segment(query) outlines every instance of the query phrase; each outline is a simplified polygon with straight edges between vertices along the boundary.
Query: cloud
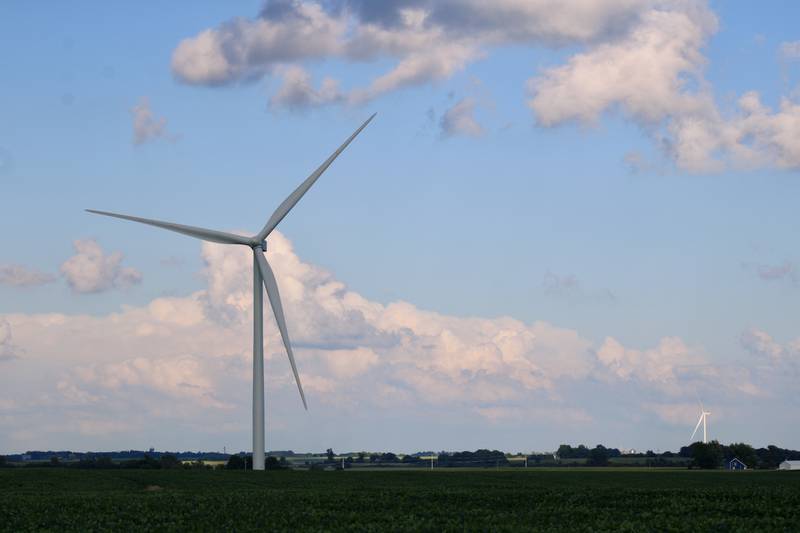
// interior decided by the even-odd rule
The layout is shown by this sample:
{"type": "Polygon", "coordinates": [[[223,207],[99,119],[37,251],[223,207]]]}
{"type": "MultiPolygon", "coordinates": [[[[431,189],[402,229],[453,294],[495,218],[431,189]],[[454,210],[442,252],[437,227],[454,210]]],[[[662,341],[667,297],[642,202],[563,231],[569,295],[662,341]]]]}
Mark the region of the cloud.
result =
{"type": "Polygon", "coordinates": [[[702,74],[706,59],[701,50],[717,28],[717,19],[704,2],[667,2],[642,14],[639,24],[623,37],[593,46],[569,58],[566,64],[548,69],[529,80],[529,105],[539,125],[550,127],[573,121],[586,124],[596,124],[605,113],[617,111],[642,126],[670,160],[683,170],[701,173],[717,172],[730,168],[750,168],[773,167],[792,169],[800,167],[800,106],[786,98],[782,99],[778,110],[774,111],[761,103],[759,94],[751,90],[739,98],[736,109],[726,114],[717,105],[712,90],[702,74]]]}
{"type": "Polygon", "coordinates": [[[604,111],[618,104],[624,113],[647,122],[656,122],[677,108],[686,107],[690,109],[698,104],[687,88],[689,79],[697,77],[705,60],[700,51],[707,38],[716,30],[717,22],[712,13],[705,9],[686,11],[679,9],[653,9],[643,14],[639,23],[631,32],[612,42],[601,43],[569,58],[567,64],[549,69],[529,82],[531,97],[529,104],[540,125],[551,126],[567,121],[596,122],[604,111]]]}
{"type": "Polygon", "coordinates": [[[360,103],[397,89],[444,80],[461,70],[469,63],[484,56],[486,47],[520,43],[559,46],[576,42],[591,42],[616,33],[634,22],[645,3],[638,0],[604,0],[596,2],[528,2],[517,0],[504,0],[487,4],[476,0],[460,1],[407,0],[375,3],[356,0],[325,2],[283,0],[268,3],[256,18],[235,18],[181,41],[173,52],[171,67],[176,79],[188,84],[217,86],[250,81],[274,74],[283,66],[327,59],[342,59],[349,62],[370,62],[381,59],[394,60],[394,66],[371,80],[367,86],[353,89],[347,101],[360,103]]]}
{"type": "MultiPolygon", "coordinates": [[[[712,390],[717,398],[753,398],[772,383],[752,380],[751,366],[735,372],[715,363],[702,347],[692,346],[675,337],[665,337],[649,348],[627,347],[611,336],[598,345],[574,330],[539,321],[527,323],[508,317],[489,318],[453,316],[421,309],[408,302],[381,303],[367,299],[318,266],[302,261],[282,233],[271,234],[268,255],[278,280],[300,371],[313,412],[340,425],[384,416],[436,421],[462,418],[479,431],[483,424],[524,425],[572,431],[604,419],[602,408],[623,394],[647,397],[651,403],[670,404],[696,390],[712,390]]],[[[108,315],[22,314],[0,315],[0,345],[5,355],[16,356],[24,348],[25,357],[15,361],[15,373],[0,373],[0,390],[15,401],[8,411],[13,419],[0,430],[0,446],[10,446],[1,435],[18,435],[14,447],[45,438],[37,427],[54,428],[52,434],[82,442],[81,434],[103,439],[122,434],[117,443],[147,428],[174,436],[176,426],[187,439],[216,432],[237,431],[246,436],[251,374],[252,294],[251,256],[246,248],[203,243],[202,250],[204,289],[182,297],[159,297],[142,306],[128,306],[108,315]],[[37,418],[13,417],[21,412],[36,412],[37,418]],[[9,349],[12,327],[15,345],[9,349]]],[[[270,313],[266,312],[265,349],[271,428],[286,427],[280,438],[291,440],[299,423],[292,409],[300,409],[291,372],[270,313]]],[[[91,280],[74,282],[86,288],[111,287],[120,270],[120,254],[105,255],[93,241],[79,241],[76,246],[89,266],[72,265],[72,269],[91,280]]],[[[640,408],[638,399],[626,408],[634,412],[640,408]]]]}
{"type": "Polygon", "coordinates": [[[270,97],[270,107],[275,109],[284,108],[296,111],[308,108],[321,106],[342,101],[345,96],[340,92],[338,82],[331,78],[323,79],[318,90],[313,87],[310,74],[302,68],[297,66],[288,66],[281,71],[282,84],[275,94],[270,97]]]}
{"type": "MultiPolygon", "coordinates": [[[[184,83],[215,86],[246,82],[273,75],[284,79],[271,101],[271,107],[297,109],[333,104],[360,104],[396,90],[445,81],[501,46],[540,46],[575,49],[563,63],[534,74],[528,82],[528,105],[538,126],[551,127],[571,122],[595,125],[608,113],[618,113],[639,125],[670,164],[691,173],[714,173],[727,169],[800,168],[800,104],[784,97],[776,110],[763,105],[757,92],[745,92],[734,106],[720,107],[704,74],[707,60],[703,50],[720,25],[706,0],[619,0],[543,2],[504,0],[489,3],[476,0],[395,0],[390,2],[285,0],[270,3],[254,18],[236,18],[181,41],[173,52],[172,71],[184,83]],[[302,66],[327,60],[392,65],[360,86],[344,90],[332,78],[325,78],[316,89],[302,66]]],[[[448,122],[442,122],[442,133],[476,135],[482,130],[472,117],[472,105],[466,100],[453,107],[448,122]]],[[[782,44],[781,56],[789,61],[799,55],[797,41],[782,44]]],[[[659,166],[641,165],[641,158],[627,159],[642,172],[659,166]]]]}
{"type": "Polygon", "coordinates": [[[218,28],[204,30],[196,36],[182,40],[172,55],[172,72],[183,83],[213,86],[262,77],[275,65],[306,59],[316,59],[335,55],[339,52],[346,29],[345,20],[328,14],[319,3],[282,1],[268,4],[257,19],[237,18],[224,23],[218,28]]]}
{"type": "Polygon", "coordinates": [[[123,258],[122,252],[115,252],[107,255],[96,241],[89,239],[85,240],[76,240],[73,244],[76,254],[65,261],[61,266],[60,271],[73,291],[80,293],[94,293],[103,292],[115,288],[128,288],[141,282],[142,276],[138,270],[130,267],[123,267],[121,263],[123,258]]]}
{"type": "Polygon", "coordinates": [[[25,287],[43,285],[51,282],[55,280],[55,276],[34,269],[30,269],[20,265],[12,264],[0,264],[0,285],[7,285],[17,287],[25,287]]]}
{"type": "Polygon", "coordinates": [[[616,339],[608,337],[597,351],[597,357],[614,378],[625,380],[637,380],[670,390],[684,382],[685,376],[695,376],[702,367],[708,365],[708,357],[701,349],[688,347],[680,338],[671,337],[663,338],[656,347],[646,350],[642,350],[626,348],[616,339]]]}
{"type": "Polygon", "coordinates": [[[777,342],[765,331],[755,328],[751,328],[740,335],[740,343],[750,354],[770,363],[776,370],[796,370],[800,369],[800,337],[784,345],[777,342]]]}
{"type": "Polygon", "coordinates": [[[477,407],[474,412],[493,423],[498,423],[516,420],[524,420],[542,422],[554,424],[565,424],[573,426],[582,427],[592,422],[592,417],[582,408],[563,408],[555,407],[545,408],[544,407],[477,407]]]}
{"type": "Polygon", "coordinates": [[[752,329],[743,333],[740,338],[740,342],[745,349],[752,354],[760,356],[775,361],[781,360],[784,350],[784,348],[773,340],[771,336],[762,330],[752,329]]]}
{"type": "MultiPolygon", "coordinates": [[[[752,385],[756,395],[769,398],[780,398],[783,390],[787,387],[793,387],[800,375],[800,337],[782,344],[778,342],[768,333],[758,328],[751,328],[740,335],[740,345],[751,357],[743,366],[752,366],[751,374],[753,375],[752,385]]],[[[782,399],[782,408],[796,408],[788,404],[794,399],[794,394],[782,399]]],[[[742,392],[749,393],[746,388],[742,388],[742,392]]]]}
{"type": "Polygon", "coordinates": [[[446,110],[440,121],[440,126],[443,137],[447,137],[457,135],[463,135],[475,137],[482,135],[484,130],[474,118],[474,114],[476,103],[474,99],[470,98],[463,98],[446,110]]]}
{"type": "MultiPolygon", "coordinates": [[[[193,401],[200,406],[221,409],[229,409],[229,405],[218,400],[212,387],[211,370],[194,356],[179,356],[177,357],[155,358],[138,357],[117,363],[109,363],[77,368],[76,372],[84,386],[97,386],[103,389],[114,391],[124,388],[137,388],[154,390],[168,395],[193,401]]],[[[80,389],[66,381],[61,381],[58,390],[72,392],[80,389]]],[[[77,396],[82,400],[96,401],[100,398],[87,392],[80,391],[77,396]]]]}
{"type": "Polygon", "coordinates": [[[0,317],[0,364],[4,361],[9,361],[14,359],[18,359],[18,349],[12,342],[11,327],[8,321],[0,317]]]}
{"type": "MultiPolygon", "coordinates": [[[[686,437],[688,440],[689,435],[688,431],[696,424],[701,412],[701,406],[699,402],[678,402],[674,403],[648,403],[643,405],[644,409],[657,415],[662,421],[672,425],[680,426],[684,426],[688,429],[686,437]]],[[[710,422],[715,422],[725,418],[716,408],[709,418],[710,422]]]]}
{"type": "Polygon", "coordinates": [[[800,60],[800,41],[793,41],[791,42],[783,42],[780,47],[780,55],[782,59],[789,61],[795,61],[800,60]]]}
{"type": "Polygon", "coordinates": [[[157,117],[151,109],[148,97],[142,97],[139,103],[131,109],[133,120],[133,144],[138,146],[150,141],[162,138],[170,140],[176,139],[166,131],[167,120],[163,117],[157,117]]]}

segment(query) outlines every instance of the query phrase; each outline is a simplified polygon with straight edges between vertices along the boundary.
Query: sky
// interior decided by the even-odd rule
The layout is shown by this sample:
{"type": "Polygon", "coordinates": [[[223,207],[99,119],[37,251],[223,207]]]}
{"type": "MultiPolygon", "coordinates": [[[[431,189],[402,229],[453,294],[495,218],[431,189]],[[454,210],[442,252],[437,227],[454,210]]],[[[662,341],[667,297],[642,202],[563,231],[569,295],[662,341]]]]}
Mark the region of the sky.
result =
{"type": "Polygon", "coordinates": [[[799,212],[800,175],[800,6],[790,2],[709,2],[701,0],[496,0],[328,0],[112,4],[86,1],[73,4],[4,3],[0,9],[0,65],[0,452],[52,449],[246,450],[250,448],[252,276],[249,252],[84,212],[93,208],[248,234],[257,232],[278,204],[368,116],[378,115],[269,237],[267,255],[276,273],[310,410],[304,412],[271,313],[265,313],[267,448],[302,451],[502,449],[508,451],[548,451],[564,443],[665,450],[686,445],[704,404],[712,439],[800,448],[799,212]]]}

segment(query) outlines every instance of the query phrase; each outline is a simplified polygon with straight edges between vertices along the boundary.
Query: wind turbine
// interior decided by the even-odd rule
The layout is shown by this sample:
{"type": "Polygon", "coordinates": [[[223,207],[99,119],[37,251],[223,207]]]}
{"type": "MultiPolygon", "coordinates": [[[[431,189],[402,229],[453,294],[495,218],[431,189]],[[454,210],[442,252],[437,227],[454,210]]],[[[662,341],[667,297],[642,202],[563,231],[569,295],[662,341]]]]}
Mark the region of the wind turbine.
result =
{"type": "Polygon", "coordinates": [[[701,412],[700,417],[692,435],[690,438],[690,442],[694,437],[702,422],[703,428],[703,443],[707,445],[707,417],[712,413],[705,410],[701,402],[701,412]]]}
{"type": "Polygon", "coordinates": [[[202,228],[114,213],[87,209],[88,212],[146,224],[177,232],[203,240],[217,243],[241,245],[249,247],[253,250],[253,301],[254,305],[253,366],[253,404],[252,408],[253,470],[265,470],[265,460],[263,337],[263,283],[278,326],[304,407],[308,409],[287,331],[284,314],[275,277],[265,255],[267,248],[266,240],[268,236],[330,165],[375,116],[374,113],[324,162],[281,203],[268,220],[264,227],[254,236],[248,237],[202,228]]]}

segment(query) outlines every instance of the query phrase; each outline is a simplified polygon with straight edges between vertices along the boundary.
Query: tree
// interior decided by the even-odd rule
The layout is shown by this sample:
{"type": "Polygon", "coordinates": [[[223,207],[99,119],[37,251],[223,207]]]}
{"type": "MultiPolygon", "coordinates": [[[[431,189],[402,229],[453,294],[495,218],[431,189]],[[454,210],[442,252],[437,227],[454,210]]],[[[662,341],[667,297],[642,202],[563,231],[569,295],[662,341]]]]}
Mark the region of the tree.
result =
{"type": "Polygon", "coordinates": [[[95,467],[100,468],[107,469],[116,468],[116,466],[110,457],[106,456],[103,456],[95,459],[95,467]]]}
{"type": "Polygon", "coordinates": [[[161,463],[153,458],[149,454],[145,454],[142,459],[135,459],[123,461],[119,464],[121,468],[130,469],[157,469],[161,468],[161,463]]]}
{"type": "Polygon", "coordinates": [[[265,463],[265,470],[279,470],[287,468],[285,459],[283,458],[279,459],[273,456],[267,456],[265,463]]]}
{"type": "Polygon", "coordinates": [[[691,445],[693,461],[691,466],[703,469],[713,469],[717,468],[722,464],[723,458],[723,452],[719,442],[715,440],[709,443],[696,442],[691,445]]]}
{"type": "Polygon", "coordinates": [[[571,446],[567,444],[561,444],[557,450],[556,455],[560,458],[571,458],[575,455],[571,446]]]}
{"type": "Polygon", "coordinates": [[[726,459],[730,460],[735,457],[744,463],[749,468],[756,468],[758,461],[758,457],[752,446],[744,443],[734,443],[728,446],[728,453],[726,459]]]}
{"type": "Polygon", "coordinates": [[[52,456],[50,459],[50,466],[57,467],[61,465],[59,458],[56,456],[52,456]]]}
{"type": "Polygon", "coordinates": [[[592,466],[607,466],[609,461],[609,454],[606,448],[601,445],[597,445],[594,449],[590,450],[587,462],[587,465],[592,466]]]}
{"type": "Polygon", "coordinates": [[[327,459],[329,462],[333,462],[335,458],[335,455],[333,450],[331,449],[333,448],[328,448],[326,451],[327,459]]]}
{"type": "Polygon", "coordinates": [[[438,464],[443,467],[491,467],[508,466],[508,460],[503,452],[496,450],[480,449],[473,452],[467,451],[457,452],[450,454],[440,454],[438,458],[438,464]]]}
{"type": "Polygon", "coordinates": [[[159,462],[160,468],[165,469],[169,469],[180,468],[182,465],[182,461],[178,460],[176,456],[171,454],[165,454],[160,457],[159,462]]]}
{"type": "Polygon", "coordinates": [[[0,455],[0,468],[4,468],[4,467],[8,466],[6,458],[4,455],[0,455]]]}
{"type": "Polygon", "coordinates": [[[575,449],[575,457],[580,458],[588,458],[589,454],[589,450],[585,445],[581,444],[575,449]]]}
{"type": "Polygon", "coordinates": [[[226,468],[232,470],[241,470],[245,469],[245,460],[239,455],[231,455],[227,463],[226,468]]]}
{"type": "Polygon", "coordinates": [[[788,450],[784,450],[774,445],[770,445],[766,448],[759,448],[756,452],[759,459],[760,467],[771,469],[777,468],[780,463],[788,458],[788,450]]]}

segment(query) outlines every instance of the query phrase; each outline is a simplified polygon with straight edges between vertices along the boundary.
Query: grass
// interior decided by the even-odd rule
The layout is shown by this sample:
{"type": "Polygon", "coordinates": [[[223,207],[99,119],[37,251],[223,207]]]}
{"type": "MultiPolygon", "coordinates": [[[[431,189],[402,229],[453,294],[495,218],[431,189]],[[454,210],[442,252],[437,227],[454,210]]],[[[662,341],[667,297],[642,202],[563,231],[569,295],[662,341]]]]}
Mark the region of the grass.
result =
{"type": "Polygon", "coordinates": [[[612,530],[635,531],[786,531],[796,529],[800,521],[800,476],[790,472],[703,472],[683,470],[611,469],[572,468],[568,469],[457,470],[419,471],[259,472],[184,470],[114,470],[30,469],[0,469],[0,530],[5,531],[183,531],[260,530],[443,531],[467,530],[494,531],[589,531],[612,530]]]}

